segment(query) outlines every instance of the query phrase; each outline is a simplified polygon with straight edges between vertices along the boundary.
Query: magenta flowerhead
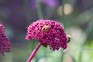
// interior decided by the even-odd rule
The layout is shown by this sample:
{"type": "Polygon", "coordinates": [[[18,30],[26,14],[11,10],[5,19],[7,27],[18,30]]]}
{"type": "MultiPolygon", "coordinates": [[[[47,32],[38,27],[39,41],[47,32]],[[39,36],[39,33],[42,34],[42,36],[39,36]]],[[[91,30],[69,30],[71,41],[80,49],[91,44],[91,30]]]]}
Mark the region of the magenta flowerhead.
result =
{"type": "Polygon", "coordinates": [[[59,50],[61,48],[66,49],[67,48],[67,44],[70,40],[70,36],[68,35],[67,37],[66,34],[64,31],[64,29],[58,22],[51,20],[46,20],[42,19],[40,20],[36,20],[38,21],[34,22],[28,26],[27,34],[26,39],[29,40],[33,39],[38,40],[38,44],[31,54],[27,61],[27,62],[31,62],[31,61],[38,50],[41,45],[45,46],[45,47],[49,46],[51,50],[59,50]]]}
{"type": "Polygon", "coordinates": [[[28,26],[27,34],[26,39],[28,40],[35,39],[42,43],[42,45],[46,47],[47,46],[51,47],[50,48],[50,49],[55,50],[59,50],[61,48],[66,49],[67,47],[67,39],[65,31],[64,33],[64,29],[58,22],[51,20],[46,20],[42,19],[40,20],[36,20],[38,21],[34,22],[28,26]]]}
{"type": "Polygon", "coordinates": [[[9,52],[10,51],[10,47],[11,45],[9,41],[4,32],[4,27],[1,23],[0,25],[0,53],[4,55],[4,52],[9,52]]]}

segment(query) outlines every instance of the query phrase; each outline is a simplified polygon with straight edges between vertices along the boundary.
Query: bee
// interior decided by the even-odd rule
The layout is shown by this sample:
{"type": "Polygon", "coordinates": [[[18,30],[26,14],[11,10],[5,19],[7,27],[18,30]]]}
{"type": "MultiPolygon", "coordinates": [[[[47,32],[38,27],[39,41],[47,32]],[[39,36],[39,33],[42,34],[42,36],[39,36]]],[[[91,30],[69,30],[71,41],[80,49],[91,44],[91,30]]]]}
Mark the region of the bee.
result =
{"type": "Polygon", "coordinates": [[[67,35],[67,42],[68,44],[71,40],[71,36],[69,35],[67,35]]]}
{"type": "Polygon", "coordinates": [[[47,31],[50,27],[51,26],[44,25],[42,28],[43,33],[44,32],[47,31]]]}

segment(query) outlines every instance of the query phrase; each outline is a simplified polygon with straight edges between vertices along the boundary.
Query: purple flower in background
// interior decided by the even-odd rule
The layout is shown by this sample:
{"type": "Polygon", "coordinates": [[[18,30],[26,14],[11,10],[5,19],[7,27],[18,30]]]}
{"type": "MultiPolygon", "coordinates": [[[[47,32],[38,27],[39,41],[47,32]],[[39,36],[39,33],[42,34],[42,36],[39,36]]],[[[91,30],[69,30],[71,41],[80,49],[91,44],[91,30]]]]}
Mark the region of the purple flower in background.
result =
{"type": "Polygon", "coordinates": [[[58,1],[56,0],[42,0],[42,4],[43,3],[51,7],[56,7],[58,5],[58,1]]]}
{"type": "Polygon", "coordinates": [[[36,7],[36,2],[35,1],[37,0],[30,0],[30,7],[31,9],[35,9],[36,7]]]}
{"type": "Polygon", "coordinates": [[[4,52],[9,52],[10,50],[11,45],[9,41],[4,32],[4,27],[1,23],[0,25],[0,54],[1,52],[4,56],[4,52]]]}
{"type": "Polygon", "coordinates": [[[45,47],[49,46],[51,50],[59,50],[61,48],[66,49],[67,47],[67,40],[69,40],[68,37],[67,38],[65,31],[64,33],[64,29],[58,22],[51,20],[46,20],[42,19],[40,20],[36,20],[38,21],[34,22],[28,26],[27,34],[26,39],[29,40],[34,39],[39,41],[38,45],[36,47],[33,51],[28,60],[26,61],[29,62],[30,62],[39,48],[41,45],[45,46],[45,47]]]}

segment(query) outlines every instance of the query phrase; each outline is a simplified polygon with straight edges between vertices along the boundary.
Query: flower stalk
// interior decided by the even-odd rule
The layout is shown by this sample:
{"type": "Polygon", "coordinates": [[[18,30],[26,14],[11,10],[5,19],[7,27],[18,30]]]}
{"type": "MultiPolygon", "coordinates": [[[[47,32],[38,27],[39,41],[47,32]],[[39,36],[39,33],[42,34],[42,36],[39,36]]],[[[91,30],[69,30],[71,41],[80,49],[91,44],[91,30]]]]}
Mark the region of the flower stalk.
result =
{"type": "Polygon", "coordinates": [[[27,62],[31,62],[36,53],[40,47],[41,46],[41,42],[38,42],[38,43],[36,47],[31,54],[27,61],[27,62]]]}

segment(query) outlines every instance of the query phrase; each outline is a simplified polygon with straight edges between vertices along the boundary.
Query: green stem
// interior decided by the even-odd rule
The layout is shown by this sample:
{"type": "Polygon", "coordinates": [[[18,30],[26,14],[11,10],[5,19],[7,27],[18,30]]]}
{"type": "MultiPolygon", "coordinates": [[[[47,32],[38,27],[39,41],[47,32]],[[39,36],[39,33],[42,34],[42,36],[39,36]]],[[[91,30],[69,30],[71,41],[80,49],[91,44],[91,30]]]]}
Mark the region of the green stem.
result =
{"type": "Polygon", "coordinates": [[[93,29],[93,20],[91,20],[88,24],[85,30],[86,36],[88,37],[90,33],[93,29]]]}
{"type": "Polygon", "coordinates": [[[82,62],[82,56],[83,50],[80,50],[79,58],[79,62],[82,62]]]}
{"type": "Polygon", "coordinates": [[[62,16],[61,20],[64,25],[64,28],[66,28],[65,16],[64,11],[64,6],[66,2],[66,0],[63,0],[62,3],[62,16]]]}
{"type": "MultiPolygon", "coordinates": [[[[65,17],[64,10],[64,6],[66,2],[66,0],[62,0],[62,18],[61,18],[63,25],[64,23],[64,27],[66,30],[66,26],[65,17]]],[[[62,53],[61,58],[61,62],[63,62],[64,54],[63,50],[62,48],[61,55],[62,53]]]]}
{"type": "Polygon", "coordinates": [[[29,0],[24,0],[24,12],[26,19],[27,23],[28,21],[28,24],[31,19],[30,8],[29,10],[28,4],[29,0]]]}
{"type": "Polygon", "coordinates": [[[42,18],[43,16],[41,7],[40,2],[40,0],[36,0],[36,4],[38,16],[38,18],[42,18]]]}
{"type": "Polygon", "coordinates": [[[62,53],[61,57],[61,61],[59,62],[63,62],[64,57],[64,53],[62,48],[61,55],[62,53]]]}

